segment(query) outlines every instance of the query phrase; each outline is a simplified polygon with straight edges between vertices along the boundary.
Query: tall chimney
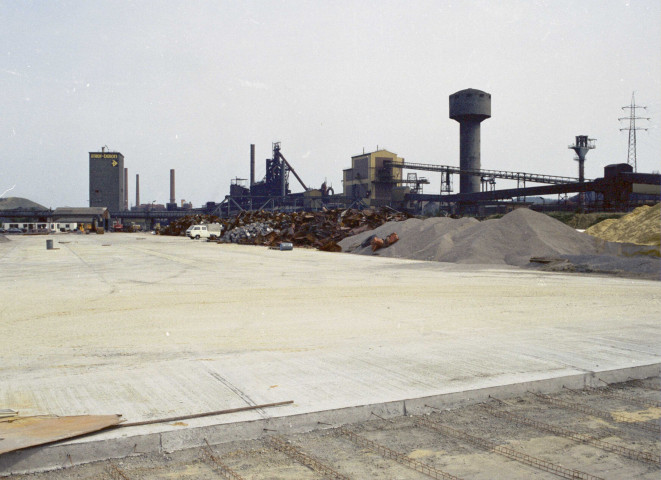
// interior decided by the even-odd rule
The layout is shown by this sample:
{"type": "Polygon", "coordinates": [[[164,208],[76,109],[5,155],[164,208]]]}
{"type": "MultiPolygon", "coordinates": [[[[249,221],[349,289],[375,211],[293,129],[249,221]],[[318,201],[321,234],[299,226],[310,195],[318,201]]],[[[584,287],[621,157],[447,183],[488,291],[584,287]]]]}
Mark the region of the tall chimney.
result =
{"type": "Polygon", "coordinates": [[[124,210],[128,210],[128,168],[124,168],[124,210]]]}
{"type": "Polygon", "coordinates": [[[251,143],[250,148],[250,184],[251,188],[254,185],[255,181],[255,145],[251,143]]]}
{"type": "Polygon", "coordinates": [[[136,207],[139,207],[140,205],[140,195],[139,178],[139,174],[136,174],[136,207]]]}
{"type": "Polygon", "coordinates": [[[176,203],[175,192],[175,170],[171,168],[170,173],[170,204],[174,204],[176,203]]]}

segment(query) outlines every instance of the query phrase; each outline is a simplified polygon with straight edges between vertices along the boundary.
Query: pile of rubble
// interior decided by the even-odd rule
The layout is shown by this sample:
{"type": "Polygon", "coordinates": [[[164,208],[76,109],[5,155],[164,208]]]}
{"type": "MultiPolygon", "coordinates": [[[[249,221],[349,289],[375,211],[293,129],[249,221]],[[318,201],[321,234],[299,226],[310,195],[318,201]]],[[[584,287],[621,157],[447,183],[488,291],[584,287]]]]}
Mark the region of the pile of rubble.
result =
{"type": "Polygon", "coordinates": [[[188,215],[170,222],[170,224],[160,229],[158,234],[172,236],[184,236],[186,231],[190,226],[203,223],[220,223],[219,217],[210,215],[204,215],[198,214],[196,215],[188,215]]]}
{"type": "Polygon", "coordinates": [[[251,243],[252,240],[258,237],[264,238],[275,231],[267,222],[256,222],[248,225],[237,227],[228,231],[221,237],[221,241],[227,243],[251,243]]]}
{"type": "Polygon", "coordinates": [[[219,242],[275,246],[287,241],[296,246],[305,246],[327,251],[341,251],[338,242],[347,237],[371,230],[389,222],[401,221],[412,217],[410,215],[385,208],[361,210],[351,209],[337,209],[314,212],[287,212],[245,211],[230,219],[222,219],[200,215],[187,217],[177,220],[160,233],[168,235],[183,235],[188,226],[199,223],[221,223],[223,234],[219,242]]]}

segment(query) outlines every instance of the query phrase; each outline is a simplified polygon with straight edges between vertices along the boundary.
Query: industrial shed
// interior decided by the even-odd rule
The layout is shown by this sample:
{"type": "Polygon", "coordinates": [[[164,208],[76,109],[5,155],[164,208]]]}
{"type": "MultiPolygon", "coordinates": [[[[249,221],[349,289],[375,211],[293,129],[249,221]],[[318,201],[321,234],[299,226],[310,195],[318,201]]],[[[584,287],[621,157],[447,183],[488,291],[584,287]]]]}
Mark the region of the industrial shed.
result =
{"type": "Polygon", "coordinates": [[[57,208],[53,211],[52,218],[53,222],[68,222],[89,225],[93,228],[102,227],[107,230],[109,225],[110,213],[106,207],[63,207],[61,208],[57,208]]]}
{"type": "Polygon", "coordinates": [[[369,206],[385,205],[390,201],[392,189],[402,183],[402,170],[389,168],[385,165],[388,161],[398,164],[404,164],[404,159],[389,151],[381,149],[373,152],[360,154],[352,157],[352,168],[343,170],[344,196],[355,199],[362,198],[369,206]]]}

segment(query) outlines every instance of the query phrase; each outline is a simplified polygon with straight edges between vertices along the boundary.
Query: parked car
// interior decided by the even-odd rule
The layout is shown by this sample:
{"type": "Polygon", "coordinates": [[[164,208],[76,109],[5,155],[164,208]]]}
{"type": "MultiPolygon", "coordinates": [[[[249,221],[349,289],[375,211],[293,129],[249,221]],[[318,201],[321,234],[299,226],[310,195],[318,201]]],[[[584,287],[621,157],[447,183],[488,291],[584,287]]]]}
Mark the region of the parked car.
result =
{"type": "Polygon", "coordinates": [[[204,224],[194,225],[188,228],[186,232],[186,236],[192,239],[197,239],[204,238],[211,239],[220,238],[222,231],[222,225],[217,223],[213,224],[204,224]]]}
{"type": "Polygon", "coordinates": [[[21,229],[17,228],[9,228],[7,231],[8,234],[22,234],[23,232],[21,229]]]}

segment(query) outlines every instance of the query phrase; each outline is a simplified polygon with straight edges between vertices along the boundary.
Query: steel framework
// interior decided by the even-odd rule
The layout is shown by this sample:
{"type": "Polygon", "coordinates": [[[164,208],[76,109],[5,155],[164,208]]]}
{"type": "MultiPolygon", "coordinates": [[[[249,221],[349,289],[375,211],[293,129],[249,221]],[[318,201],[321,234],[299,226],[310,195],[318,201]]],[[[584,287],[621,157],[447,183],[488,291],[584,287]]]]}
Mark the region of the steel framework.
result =
{"type": "Polygon", "coordinates": [[[618,121],[629,120],[629,126],[625,128],[620,128],[620,131],[628,130],[629,133],[628,138],[628,150],[627,163],[633,166],[635,172],[637,172],[636,138],[636,130],[642,130],[647,131],[647,128],[636,127],[636,120],[649,120],[649,117],[641,117],[636,115],[636,109],[642,109],[646,110],[646,106],[635,105],[635,92],[633,92],[630,105],[622,107],[622,110],[629,110],[629,116],[625,117],[620,117],[618,121]]]}
{"type": "Polygon", "coordinates": [[[533,427],[539,430],[570,439],[578,443],[582,443],[589,444],[598,448],[630,458],[661,466],[661,462],[658,455],[648,452],[640,451],[626,447],[603,441],[592,436],[577,432],[561,427],[538,421],[527,417],[506,412],[499,410],[487,405],[483,405],[484,409],[493,416],[517,423],[533,427]]]}
{"type": "Polygon", "coordinates": [[[504,456],[510,459],[543,471],[549,472],[567,479],[597,480],[602,479],[598,477],[585,472],[567,468],[523,453],[518,451],[476,436],[460,431],[439,423],[426,417],[420,417],[415,420],[419,425],[452,437],[472,444],[484,449],[504,456]]]}
{"type": "MultiPolygon", "coordinates": [[[[515,180],[523,185],[527,182],[557,185],[559,184],[578,183],[578,178],[510,171],[498,170],[476,169],[463,169],[459,167],[444,165],[429,164],[405,162],[400,164],[385,160],[384,165],[394,168],[440,172],[446,175],[453,174],[473,175],[474,176],[515,180]]],[[[592,180],[586,179],[587,183],[592,180]]]]}
{"type": "Polygon", "coordinates": [[[654,433],[658,435],[661,434],[661,427],[658,423],[654,424],[639,422],[636,417],[620,413],[599,410],[580,403],[569,402],[546,395],[530,392],[536,397],[546,402],[563,408],[580,412],[589,415],[613,421],[636,428],[654,433]]]}
{"type": "Polygon", "coordinates": [[[221,461],[217,456],[212,453],[211,447],[205,438],[206,448],[204,445],[202,448],[203,455],[203,459],[208,462],[212,462],[213,466],[216,468],[216,472],[224,478],[228,480],[244,480],[244,478],[221,461]]]}
{"type": "Polygon", "coordinates": [[[350,480],[350,477],[348,477],[321,462],[317,459],[307,454],[295,446],[289,443],[282,438],[278,437],[270,437],[266,439],[267,444],[273,448],[281,452],[305,466],[321,474],[326,478],[334,480],[350,480]]]}
{"type": "Polygon", "coordinates": [[[342,427],[339,432],[355,444],[368,449],[386,458],[392,459],[403,465],[433,478],[441,480],[460,480],[462,479],[429,465],[414,459],[404,453],[398,452],[387,447],[358,435],[352,431],[342,427]]]}

